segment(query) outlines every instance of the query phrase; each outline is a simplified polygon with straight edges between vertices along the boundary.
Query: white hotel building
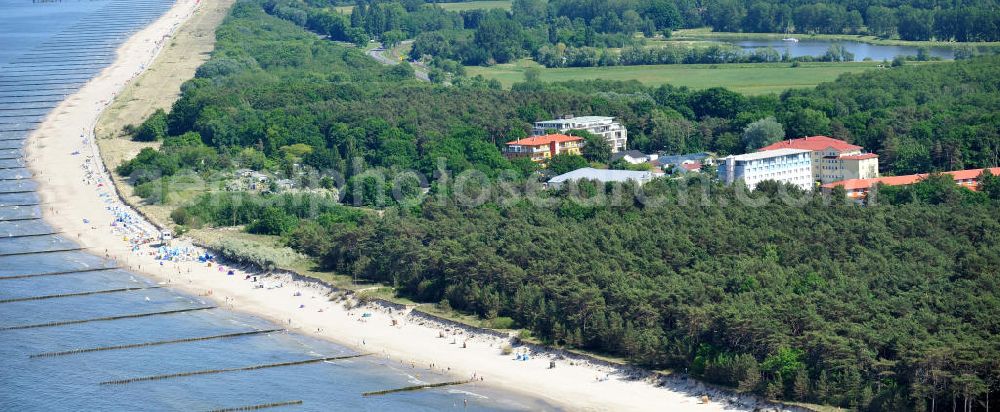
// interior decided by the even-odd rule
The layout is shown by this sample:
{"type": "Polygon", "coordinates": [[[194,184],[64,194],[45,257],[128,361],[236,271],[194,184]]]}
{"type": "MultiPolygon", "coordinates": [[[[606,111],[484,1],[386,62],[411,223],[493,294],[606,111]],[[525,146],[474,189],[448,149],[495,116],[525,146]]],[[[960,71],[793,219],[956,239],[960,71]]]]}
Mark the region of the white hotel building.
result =
{"type": "Polygon", "coordinates": [[[548,134],[547,130],[556,130],[560,133],[566,133],[571,130],[584,130],[593,134],[603,136],[609,143],[612,149],[612,153],[615,153],[626,150],[627,142],[627,131],[625,127],[619,123],[614,121],[614,117],[592,116],[586,116],[576,117],[568,116],[560,119],[536,122],[531,133],[536,136],[548,134]]]}
{"type": "Polygon", "coordinates": [[[729,156],[720,160],[718,168],[718,178],[727,184],[731,184],[738,180],[743,180],[749,189],[754,189],[758,183],[767,180],[771,180],[793,184],[805,190],[812,190],[814,184],[810,154],[810,150],[794,149],[778,149],[733,156],[729,156]]]}

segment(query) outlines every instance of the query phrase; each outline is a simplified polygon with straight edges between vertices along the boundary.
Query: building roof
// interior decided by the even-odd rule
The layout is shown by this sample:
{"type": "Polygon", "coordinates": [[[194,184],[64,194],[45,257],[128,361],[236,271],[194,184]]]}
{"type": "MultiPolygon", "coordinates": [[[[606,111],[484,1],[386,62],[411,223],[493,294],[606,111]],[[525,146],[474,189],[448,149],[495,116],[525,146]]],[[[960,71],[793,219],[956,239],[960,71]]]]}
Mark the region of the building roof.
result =
{"type": "Polygon", "coordinates": [[[871,153],[864,153],[866,154],[854,155],[842,155],[838,157],[838,159],[847,160],[857,160],[876,159],[879,157],[877,154],[871,153]]]}
{"type": "Polygon", "coordinates": [[[729,156],[738,161],[747,161],[758,160],[775,157],[785,156],[795,154],[807,153],[811,150],[788,148],[780,148],[771,150],[761,151],[733,156],[729,156]]]}
{"type": "MultiPolygon", "coordinates": [[[[899,176],[894,176],[865,179],[850,179],[823,184],[821,187],[827,189],[831,189],[839,186],[843,186],[845,190],[869,189],[877,183],[892,186],[914,184],[926,178],[930,174],[918,174],[899,176]]],[[[965,170],[943,172],[943,174],[951,175],[954,180],[961,180],[974,179],[981,175],[984,169],[969,169],[965,170]]],[[[1000,167],[988,168],[993,175],[1000,175],[1000,167]]]]}
{"type": "Polygon", "coordinates": [[[612,170],[588,168],[579,169],[551,178],[547,183],[562,183],[568,181],[584,179],[601,181],[602,182],[625,182],[629,180],[644,181],[651,179],[653,177],[653,173],[649,171],[612,170]]]}
{"type": "Polygon", "coordinates": [[[711,157],[711,154],[705,152],[696,153],[675,155],[661,155],[654,163],[658,165],[669,165],[682,163],[685,161],[699,161],[711,157]]]}
{"type": "Polygon", "coordinates": [[[690,163],[684,163],[680,164],[680,167],[684,168],[685,170],[692,171],[697,171],[701,169],[702,165],[700,162],[692,162],[690,163]]]}
{"type": "Polygon", "coordinates": [[[612,161],[624,158],[624,157],[628,156],[636,159],[647,158],[650,156],[645,154],[638,150],[632,150],[622,151],[615,153],[611,156],[612,161]]]}
{"type": "Polygon", "coordinates": [[[505,143],[508,145],[537,146],[548,145],[553,142],[558,143],[577,141],[582,141],[583,139],[579,137],[560,134],[548,134],[550,135],[534,136],[509,142],[505,143]]]}
{"type": "Polygon", "coordinates": [[[578,122],[600,122],[613,121],[615,117],[603,116],[579,116],[566,120],[570,120],[578,122]]]}
{"type": "Polygon", "coordinates": [[[784,148],[800,149],[812,151],[820,151],[831,147],[841,152],[845,151],[862,150],[861,146],[851,144],[845,141],[825,136],[813,136],[781,141],[758,149],[758,151],[774,150],[784,148]]]}
{"type": "Polygon", "coordinates": [[[597,122],[602,122],[613,121],[615,117],[599,116],[580,116],[576,117],[564,118],[548,120],[539,122],[537,123],[549,123],[558,122],[562,123],[569,122],[578,122],[582,123],[597,122]]]}

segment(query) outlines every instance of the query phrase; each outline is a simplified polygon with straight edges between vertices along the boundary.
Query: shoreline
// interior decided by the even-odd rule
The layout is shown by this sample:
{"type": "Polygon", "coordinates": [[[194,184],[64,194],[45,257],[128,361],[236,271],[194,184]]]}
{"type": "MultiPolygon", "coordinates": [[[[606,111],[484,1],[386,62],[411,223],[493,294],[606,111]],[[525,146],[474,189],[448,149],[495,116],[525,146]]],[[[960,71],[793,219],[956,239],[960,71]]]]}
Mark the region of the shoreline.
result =
{"type": "Polygon", "coordinates": [[[550,404],[575,410],[658,410],[667,404],[671,410],[730,410],[775,405],[719,391],[694,380],[666,379],[667,389],[609,367],[561,359],[556,351],[531,345],[514,347],[514,352],[530,353],[530,360],[516,361],[501,353],[505,338],[472,332],[466,327],[442,324],[402,310],[375,304],[349,308],[342,300],[330,299],[342,294],[314,279],[297,279],[293,273],[261,274],[225,264],[206,264],[195,257],[205,251],[183,238],[173,241],[184,257],[170,261],[160,260],[148,241],[158,234],[157,228],[124,202],[100,156],[93,131],[99,117],[126,86],[153,63],[170,37],[200,6],[199,0],[179,0],[164,15],[133,35],[118,47],[116,61],[53,109],[28,139],[26,160],[39,187],[46,222],[90,251],[114,260],[127,269],[184,292],[210,299],[229,309],[265,318],[292,331],[322,338],[361,352],[372,352],[410,365],[416,371],[431,369],[436,373],[462,378],[479,378],[479,384],[540,399],[550,404]],[[700,393],[710,394],[711,401],[702,404],[700,393]],[[736,403],[718,402],[725,398],[735,399],[736,403]],[[550,359],[559,365],[549,370],[550,359]],[[259,276],[259,283],[246,279],[259,276]]]}
{"type": "Polygon", "coordinates": [[[972,42],[940,41],[934,40],[920,41],[893,39],[882,39],[872,35],[848,34],[820,34],[798,33],[763,33],[741,32],[715,32],[708,28],[696,28],[692,29],[679,29],[672,32],[671,39],[655,39],[660,42],[695,40],[702,41],[709,41],[715,39],[738,40],[778,40],[789,37],[805,40],[848,41],[881,46],[928,47],[956,48],[961,47],[995,47],[1000,46],[1000,42],[972,42]]]}

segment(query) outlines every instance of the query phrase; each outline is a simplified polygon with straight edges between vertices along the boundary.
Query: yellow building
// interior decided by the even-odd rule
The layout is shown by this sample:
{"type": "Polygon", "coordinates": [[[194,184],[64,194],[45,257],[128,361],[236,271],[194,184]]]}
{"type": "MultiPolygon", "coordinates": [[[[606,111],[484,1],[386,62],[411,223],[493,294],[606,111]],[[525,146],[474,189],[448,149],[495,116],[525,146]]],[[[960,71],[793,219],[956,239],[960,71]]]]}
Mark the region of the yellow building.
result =
{"type": "Polygon", "coordinates": [[[854,145],[845,141],[825,136],[813,136],[781,141],[757,150],[762,151],[784,149],[797,149],[810,151],[812,167],[813,180],[822,184],[849,179],[869,179],[879,177],[878,160],[878,155],[873,153],[863,153],[861,146],[854,145]]]}
{"type": "Polygon", "coordinates": [[[541,136],[534,136],[506,143],[506,147],[504,151],[505,156],[509,159],[513,159],[521,157],[527,157],[536,162],[543,162],[558,154],[569,154],[580,155],[583,144],[583,139],[579,137],[560,134],[550,134],[541,136]]]}
{"type": "Polygon", "coordinates": [[[836,159],[840,161],[841,173],[834,173],[831,178],[842,177],[841,180],[854,179],[866,179],[879,177],[878,168],[878,155],[871,153],[863,153],[865,154],[847,155],[841,155],[836,159]]]}

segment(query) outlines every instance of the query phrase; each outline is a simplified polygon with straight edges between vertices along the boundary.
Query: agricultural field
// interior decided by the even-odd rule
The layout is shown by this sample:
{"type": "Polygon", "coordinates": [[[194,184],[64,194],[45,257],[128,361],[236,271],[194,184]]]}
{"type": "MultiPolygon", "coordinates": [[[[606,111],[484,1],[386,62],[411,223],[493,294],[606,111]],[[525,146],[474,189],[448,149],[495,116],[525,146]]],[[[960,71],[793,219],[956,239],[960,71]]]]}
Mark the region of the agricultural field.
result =
{"type": "MultiPolygon", "coordinates": [[[[499,9],[510,10],[512,2],[511,0],[486,0],[482,1],[456,2],[436,3],[445,10],[458,12],[467,10],[488,9],[499,9]]],[[[336,8],[336,10],[343,13],[348,13],[352,10],[354,6],[341,6],[336,8]]]]}
{"type": "Polygon", "coordinates": [[[724,64],[660,65],[570,68],[544,68],[529,60],[522,60],[515,63],[489,67],[471,66],[466,68],[469,76],[482,75],[487,78],[497,79],[506,87],[524,80],[524,69],[532,66],[541,68],[541,81],[560,81],[598,79],[613,80],[637,80],[648,85],[670,84],[698,89],[720,86],[749,95],[779,93],[787,89],[813,87],[820,83],[833,81],[842,73],[856,73],[868,70],[891,70],[878,68],[879,62],[861,62],[839,63],[817,62],[803,63],[797,68],[788,63],[724,64]]]}

